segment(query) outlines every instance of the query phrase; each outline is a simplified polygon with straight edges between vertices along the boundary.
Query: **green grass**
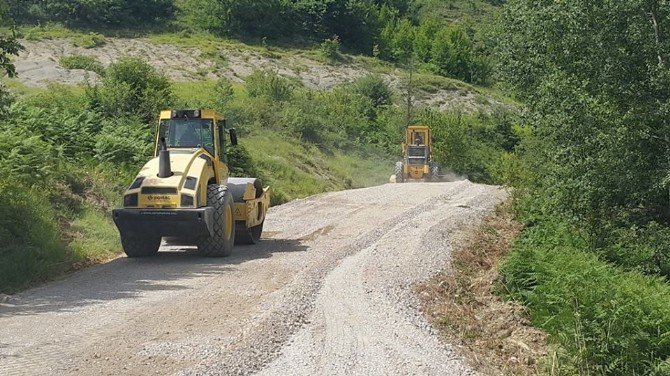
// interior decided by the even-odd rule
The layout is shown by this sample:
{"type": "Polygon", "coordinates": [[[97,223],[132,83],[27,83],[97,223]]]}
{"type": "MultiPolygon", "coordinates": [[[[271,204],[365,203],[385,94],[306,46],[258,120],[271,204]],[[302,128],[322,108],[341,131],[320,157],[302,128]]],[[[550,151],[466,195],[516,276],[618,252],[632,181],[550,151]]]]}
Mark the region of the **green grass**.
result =
{"type": "Polygon", "coordinates": [[[28,40],[41,40],[62,39],[67,38],[67,39],[80,37],[86,34],[82,32],[73,30],[60,25],[43,25],[45,26],[25,27],[18,28],[19,34],[24,38],[28,40]]]}
{"type": "Polygon", "coordinates": [[[0,185],[0,195],[4,201],[0,208],[0,271],[0,292],[13,292],[25,287],[34,281],[42,281],[62,272],[69,267],[69,256],[67,250],[59,241],[59,237],[56,213],[40,189],[30,189],[17,182],[2,181],[0,185]]]}
{"type": "Polygon", "coordinates": [[[0,78],[0,82],[6,86],[10,91],[16,95],[23,96],[28,96],[44,92],[44,88],[35,87],[31,87],[24,84],[15,78],[5,78],[0,78]]]}
{"type": "Polygon", "coordinates": [[[664,279],[622,269],[599,259],[579,236],[578,231],[566,223],[550,222],[527,228],[502,267],[501,274],[510,296],[526,304],[533,324],[548,332],[550,343],[558,347],[552,374],[561,375],[586,374],[595,375],[670,375],[670,287],[664,279]]]}
{"type": "Polygon", "coordinates": [[[121,250],[121,246],[117,229],[108,215],[90,207],[86,207],[83,212],[71,223],[71,230],[75,233],[74,238],[69,245],[73,253],[74,259],[80,262],[98,262],[106,260],[119,254],[121,250]]]}
{"type": "Polygon", "coordinates": [[[328,159],[328,165],[330,169],[336,176],[340,176],[344,178],[346,188],[361,188],[380,185],[388,182],[389,178],[393,172],[394,163],[394,159],[380,151],[373,151],[365,157],[359,154],[351,154],[337,153],[328,159]]]}
{"type": "Polygon", "coordinates": [[[78,47],[82,47],[88,49],[98,47],[106,44],[106,39],[102,34],[96,33],[91,32],[89,33],[77,35],[71,38],[74,46],[78,47]]]}
{"type": "Polygon", "coordinates": [[[28,40],[42,40],[65,39],[71,40],[74,46],[87,48],[94,48],[105,44],[106,40],[105,36],[96,32],[90,32],[75,30],[59,25],[44,25],[46,26],[22,27],[18,29],[20,36],[28,40]]]}
{"type": "MultiPolygon", "coordinates": [[[[211,103],[213,98],[214,88],[217,82],[216,80],[200,80],[202,81],[173,82],[172,86],[174,94],[178,99],[178,107],[199,107],[203,104],[211,103]]],[[[241,83],[232,83],[235,98],[239,99],[247,96],[245,86],[241,83]]]]}
{"type": "Polygon", "coordinates": [[[101,76],[104,76],[105,72],[105,68],[104,67],[97,58],[89,56],[79,55],[70,55],[68,56],[61,56],[59,60],[59,65],[64,68],[69,69],[80,69],[90,71],[96,73],[101,76]]]}

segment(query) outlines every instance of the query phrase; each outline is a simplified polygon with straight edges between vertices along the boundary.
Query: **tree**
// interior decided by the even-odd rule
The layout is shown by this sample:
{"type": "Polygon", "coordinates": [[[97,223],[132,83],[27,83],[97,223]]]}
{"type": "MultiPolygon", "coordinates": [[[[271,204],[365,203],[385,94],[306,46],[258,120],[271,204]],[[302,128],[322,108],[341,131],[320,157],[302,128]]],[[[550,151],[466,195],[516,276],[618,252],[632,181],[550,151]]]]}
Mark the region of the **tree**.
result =
{"type": "Polygon", "coordinates": [[[403,19],[398,23],[392,39],[393,55],[397,61],[405,62],[410,58],[411,58],[414,52],[415,34],[415,28],[408,19],[403,19]]]}
{"type": "Polygon", "coordinates": [[[458,78],[470,82],[472,81],[473,62],[474,58],[472,48],[472,44],[469,38],[463,29],[459,27],[451,27],[442,29],[435,34],[432,51],[431,63],[436,67],[439,74],[458,78]]]}
{"type": "Polygon", "coordinates": [[[670,49],[670,4],[658,0],[604,1],[577,0],[566,2],[526,0],[511,0],[505,8],[497,31],[498,39],[497,54],[500,60],[499,69],[507,81],[529,106],[533,137],[530,163],[536,175],[536,191],[549,199],[546,206],[556,212],[585,223],[595,245],[605,239],[609,224],[621,225],[669,220],[670,147],[668,118],[670,114],[670,72],[667,66],[667,53],[670,49]]]}
{"type": "Polygon", "coordinates": [[[174,10],[173,0],[145,0],[141,1],[127,0],[53,0],[49,1],[33,0],[16,1],[10,8],[12,14],[18,17],[19,21],[32,23],[48,21],[60,22],[73,26],[80,26],[96,28],[105,27],[136,27],[140,25],[152,24],[169,19],[173,16],[174,10]]]}
{"type": "Polygon", "coordinates": [[[0,26],[7,28],[0,32],[0,71],[12,78],[16,75],[15,67],[11,62],[11,55],[17,55],[24,47],[18,42],[13,20],[9,17],[9,8],[4,0],[0,0],[0,26]]]}

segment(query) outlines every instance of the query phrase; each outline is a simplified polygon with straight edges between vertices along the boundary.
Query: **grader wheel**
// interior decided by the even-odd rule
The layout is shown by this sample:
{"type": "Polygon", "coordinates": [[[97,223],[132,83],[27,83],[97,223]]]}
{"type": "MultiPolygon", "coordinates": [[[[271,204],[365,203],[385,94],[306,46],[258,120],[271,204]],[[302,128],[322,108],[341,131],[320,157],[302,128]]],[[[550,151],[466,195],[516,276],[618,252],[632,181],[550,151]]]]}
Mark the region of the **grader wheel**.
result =
{"type": "Polygon", "coordinates": [[[438,181],[439,179],[439,167],[437,164],[433,163],[431,163],[430,168],[430,173],[429,177],[430,181],[438,181]]]}
{"type": "Polygon", "coordinates": [[[403,167],[403,163],[401,162],[397,162],[395,166],[395,175],[396,181],[397,183],[402,182],[404,182],[403,167]]]}

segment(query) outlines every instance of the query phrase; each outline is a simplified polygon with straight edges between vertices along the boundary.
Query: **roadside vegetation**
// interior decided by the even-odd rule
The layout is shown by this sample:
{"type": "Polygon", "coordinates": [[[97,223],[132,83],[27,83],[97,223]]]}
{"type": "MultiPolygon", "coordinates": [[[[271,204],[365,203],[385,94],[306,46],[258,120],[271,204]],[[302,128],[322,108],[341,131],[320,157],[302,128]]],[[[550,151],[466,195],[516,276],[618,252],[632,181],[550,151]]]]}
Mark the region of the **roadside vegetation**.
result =
{"type": "Polygon", "coordinates": [[[547,331],[556,359],[553,375],[670,375],[670,241],[668,223],[670,216],[669,186],[670,152],[668,113],[670,74],[667,64],[670,36],[670,8],[665,2],[651,1],[602,2],[582,1],[558,2],[549,1],[509,0],[503,10],[499,23],[497,51],[500,74],[526,105],[528,114],[523,120],[524,136],[509,165],[517,165],[514,177],[516,212],[526,228],[501,268],[502,282],[511,298],[526,305],[533,324],[547,331]]]}
{"type": "Polygon", "coordinates": [[[458,347],[459,351],[467,357],[469,365],[484,375],[533,375],[550,374],[554,360],[547,345],[545,332],[532,326],[526,310],[522,303],[507,298],[500,290],[500,275],[499,270],[501,262],[510,252],[524,226],[514,218],[511,202],[497,206],[495,212],[485,217],[482,223],[465,229],[462,236],[454,236],[451,266],[416,288],[421,300],[423,310],[448,343],[458,347]]]}

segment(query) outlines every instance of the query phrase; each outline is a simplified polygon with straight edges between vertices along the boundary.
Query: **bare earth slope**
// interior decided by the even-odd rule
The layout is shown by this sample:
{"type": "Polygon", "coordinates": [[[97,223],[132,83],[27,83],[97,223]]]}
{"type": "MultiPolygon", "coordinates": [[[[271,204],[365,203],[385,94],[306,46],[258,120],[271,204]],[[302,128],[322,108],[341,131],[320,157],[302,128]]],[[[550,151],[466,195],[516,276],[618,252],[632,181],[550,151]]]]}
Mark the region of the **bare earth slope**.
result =
{"type": "Polygon", "coordinates": [[[445,265],[460,227],[477,221],[507,194],[499,188],[465,182],[398,184],[319,195],[273,208],[266,223],[266,239],[257,246],[237,247],[232,257],[209,260],[175,247],[165,247],[158,257],[143,260],[122,258],[75,274],[67,278],[18,295],[0,306],[0,375],[37,374],[132,374],[221,375],[258,373],[262,375],[415,375],[463,375],[472,373],[450,348],[439,342],[420,313],[411,288],[415,282],[427,279],[445,265]]]}
{"type": "MultiPolygon", "coordinates": [[[[100,78],[96,73],[78,69],[65,69],[59,65],[59,59],[64,56],[83,55],[95,58],[105,67],[124,57],[140,57],[175,81],[194,81],[224,77],[239,83],[257,69],[273,71],[283,76],[295,79],[311,89],[329,89],[335,86],[350,82],[371,73],[365,65],[355,61],[334,65],[326,64],[298,54],[273,55],[269,53],[264,54],[250,49],[242,50],[221,46],[216,49],[216,55],[226,58],[224,62],[212,58],[197,48],[183,48],[167,44],[158,44],[142,39],[108,38],[104,45],[89,49],[75,46],[67,39],[37,40],[21,40],[25,48],[13,61],[16,66],[19,81],[30,87],[43,87],[52,82],[69,85],[80,84],[86,82],[99,82],[100,78]]],[[[477,94],[471,86],[463,84],[461,88],[450,85],[443,87],[436,87],[428,91],[416,90],[415,100],[416,104],[430,106],[444,111],[453,110],[468,113],[480,111],[489,112],[494,108],[500,106],[509,106],[483,94],[477,94]]],[[[392,87],[402,90],[402,79],[398,72],[382,75],[392,87]]]]}

